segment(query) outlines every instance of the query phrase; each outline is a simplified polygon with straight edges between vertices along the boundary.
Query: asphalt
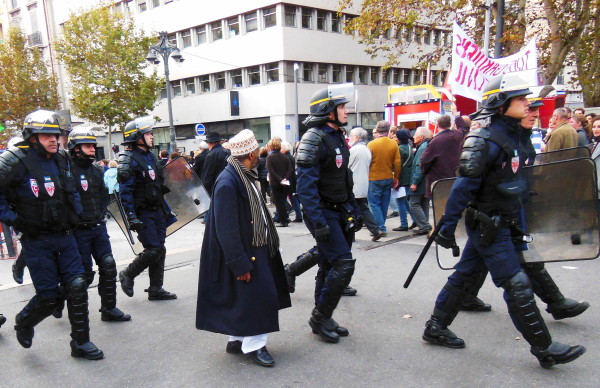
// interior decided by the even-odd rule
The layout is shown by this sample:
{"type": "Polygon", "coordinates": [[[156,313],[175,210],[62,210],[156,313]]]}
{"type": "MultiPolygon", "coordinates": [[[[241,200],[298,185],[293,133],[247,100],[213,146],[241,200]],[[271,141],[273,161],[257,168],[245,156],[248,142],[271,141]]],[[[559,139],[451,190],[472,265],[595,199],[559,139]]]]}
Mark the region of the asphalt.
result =
{"type": "MultiPolygon", "coordinates": [[[[314,269],[297,279],[297,290],[292,296],[293,307],[280,312],[280,332],[270,335],[267,347],[277,362],[274,368],[260,367],[246,356],[226,354],[226,336],[195,330],[195,317],[199,256],[204,227],[198,220],[167,238],[167,264],[164,287],[180,297],[175,301],[150,302],[142,290],[149,284],[146,272],[137,278],[134,298],[128,298],[119,289],[118,306],[133,317],[131,322],[109,323],[100,321],[99,298],[94,284],[90,290],[91,339],[105,354],[105,359],[96,362],[70,357],[68,320],[50,317],[37,326],[32,348],[24,349],[17,342],[13,328],[15,315],[35,293],[27,275],[23,286],[13,282],[10,269],[13,260],[0,260],[0,310],[9,320],[0,330],[0,385],[7,387],[109,387],[237,387],[241,386],[288,387],[599,387],[600,381],[596,370],[600,355],[600,315],[598,307],[599,260],[548,264],[547,268],[567,297],[591,302],[591,308],[579,317],[555,322],[540,301],[539,306],[554,338],[562,342],[587,345],[587,353],[574,362],[548,370],[541,368],[512,324],[500,291],[488,280],[480,292],[481,298],[494,306],[488,313],[460,313],[451,329],[467,342],[466,349],[453,350],[425,343],[421,338],[425,322],[431,313],[435,298],[450,272],[438,269],[433,249],[426,257],[408,290],[402,286],[427,238],[413,237],[410,232],[392,232],[379,242],[371,242],[368,230],[360,230],[353,248],[358,266],[351,284],[358,289],[358,296],[342,298],[335,315],[336,320],[350,330],[350,335],[336,344],[325,343],[312,333],[307,323],[313,304],[314,269]]],[[[314,244],[304,225],[292,223],[289,228],[279,228],[284,261],[290,262],[314,244]]],[[[108,223],[114,252],[120,270],[133,259],[133,253],[114,224],[108,223]]],[[[389,230],[398,225],[398,219],[387,220],[389,230]]]]}

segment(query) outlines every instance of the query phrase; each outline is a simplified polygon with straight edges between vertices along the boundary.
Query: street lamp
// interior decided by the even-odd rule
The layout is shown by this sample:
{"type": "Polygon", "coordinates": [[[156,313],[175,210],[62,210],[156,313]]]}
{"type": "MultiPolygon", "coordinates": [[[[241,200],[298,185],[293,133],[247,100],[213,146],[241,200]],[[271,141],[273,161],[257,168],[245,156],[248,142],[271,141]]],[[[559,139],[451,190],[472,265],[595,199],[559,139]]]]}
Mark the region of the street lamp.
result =
{"type": "Polygon", "coordinates": [[[159,32],[159,40],[157,44],[151,46],[146,57],[147,61],[153,64],[160,64],[160,57],[162,57],[166,82],[167,99],[168,105],[169,122],[170,142],[171,152],[175,151],[176,147],[175,128],[174,130],[173,120],[171,94],[171,87],[169,77],[169,69],[168,60],[170,56],[177,62],[183,62],[184,59],[176,45],[169,42],[168,39],[167,32],[159,32]]]}
{"type": "Polygon", "coordinates": [[[294,118],[295,122],[294,125],[296,131],[295,135],[299,137],[300,135],[299,121],[298,112],[298,75],[299,65],[298,63],[294,63],[293,67],[294,71],[294,79],[295,91],[294,112],[294,118]]]}

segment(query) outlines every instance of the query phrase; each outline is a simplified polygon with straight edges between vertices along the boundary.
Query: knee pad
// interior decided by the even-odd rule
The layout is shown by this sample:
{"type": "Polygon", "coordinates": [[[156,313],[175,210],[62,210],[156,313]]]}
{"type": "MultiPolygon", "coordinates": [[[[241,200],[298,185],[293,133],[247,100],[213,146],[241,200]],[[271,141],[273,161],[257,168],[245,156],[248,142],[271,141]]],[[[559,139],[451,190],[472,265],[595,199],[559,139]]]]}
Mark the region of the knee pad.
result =
{"type": "Polygon", "coordinates": [[[90,271],[92,272],[86,272],[84,275],[87,285],[89,286],[93,283],[95,276],[96,272],[94,271],[90,271]]]}
{"type": "Polygon", "coordinates": [[[337,260],[334,265],[333,268],[337,273],[338,280],[342,283],[348,285],[350,282],[353,274],[355,270],[355,260],[337,260]]]}
{"type": "Polygon", "coordinates": [[[69,282],[67,286],[69,297],[72,300],[87,300],[87,283],[84,276],[78,275],[69,282]]]}
{"type": "Polygon", "coordinates": [[[116,263],[112,255],[107,255],[107,256],[100,258],[97,263],[99,268],[100,275],[103,276],[116,277],[117,272],[116,269],[116,263]]]}
{"type": "Polygon", "coordinates": [[[148,262],[150,263],[154,263],[158,261],[162,256],[163,251],[164,247],[159,247],[157,248],[150,248],[144,251],[148,258],[148,262]]]}
{"type": "Polygon", "coordinates": [[[522,269],[510,279],[502,284],[502,286],[506,291],[509,302],[514,302],[521,306],[525,305],[534,301],[534,296],[530,281],[528,277],[522,269]]]}

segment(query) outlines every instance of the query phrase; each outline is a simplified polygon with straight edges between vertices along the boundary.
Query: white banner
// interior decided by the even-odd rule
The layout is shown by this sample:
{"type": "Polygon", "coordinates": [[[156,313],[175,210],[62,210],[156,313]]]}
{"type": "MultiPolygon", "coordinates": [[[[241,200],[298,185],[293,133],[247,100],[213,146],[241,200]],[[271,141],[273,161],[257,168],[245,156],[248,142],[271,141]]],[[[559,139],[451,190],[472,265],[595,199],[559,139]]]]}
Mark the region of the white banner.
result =
{"type": "Polygon", "coordinates": [[[453,27],[453,43],[451,77],[452,93],[481,101],[483,88],[491,78],[506,73],[517,72],[532,86],[538,86],[537,69],[537,54],[535,38],[516,54],[502,58],[487,58],[485,54],[468,36],[455,21],[453,27]]]}

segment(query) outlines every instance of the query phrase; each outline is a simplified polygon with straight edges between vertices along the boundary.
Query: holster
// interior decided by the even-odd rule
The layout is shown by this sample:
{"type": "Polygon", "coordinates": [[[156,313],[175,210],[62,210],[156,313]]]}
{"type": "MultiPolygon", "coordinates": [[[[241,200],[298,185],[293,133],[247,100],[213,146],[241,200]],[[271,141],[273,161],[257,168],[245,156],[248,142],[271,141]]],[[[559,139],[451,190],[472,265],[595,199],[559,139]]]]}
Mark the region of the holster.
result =
{"type": "Polygon", "coordinates": [[[491,217],[482,212],[477,209],[476,204],[470,204],[465,213],[465,225],[474,231],[479,226],[480,235],[479,244],[485,247],[490,246],[495,239],[501,226],[501,216],[493,216],[491,217]]]}
{"type": "Polygon", "coordinates": [[[353,206],[348,202],[335,203],[333,202],[326,202],[322,201],[321,206],[339,212],[342,218],[343,226],[345,232],[350,232],[354,231],[356,222],[355,221],[353,210],[353,206]]]}

